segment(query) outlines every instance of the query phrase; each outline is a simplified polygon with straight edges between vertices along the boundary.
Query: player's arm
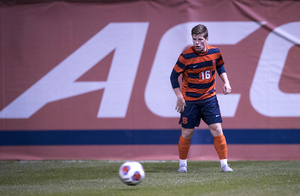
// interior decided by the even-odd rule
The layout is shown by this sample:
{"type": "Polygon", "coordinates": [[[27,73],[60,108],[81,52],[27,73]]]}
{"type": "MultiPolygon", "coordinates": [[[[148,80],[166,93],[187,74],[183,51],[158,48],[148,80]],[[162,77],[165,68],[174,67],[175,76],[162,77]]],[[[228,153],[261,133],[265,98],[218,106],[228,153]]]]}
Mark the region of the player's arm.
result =
{"type": "Polygon", "coordinates": [[[180,88],[176,88],[174,89],[173,89],[177,97],[177,101],[175,110],[178,112],[181,112],[179,113],[183,112],[186,105],[185,101],[181,92],[180,88]]]}
{"type": "Polygon", "coordinates": [[[227,74],[225,71],[225,69],[223,65],[217,67],[217,71],[220,77],[224,84],[223,87],[223,92],[225,95],[231,93],[231,88],[227,74]]]}
{"type": "Polygon", "coordinates": [[[177,98],[177,101],[175,110],[180,113],[184,111],[184,106],[185,108],[186,104],[181,91],[180,88],[179,81],[178,83],[178,78],[180,74],[181,73],[177,73],[173,68],[173,70],[170,77],[171,83],[175,94],[177,98]]]}

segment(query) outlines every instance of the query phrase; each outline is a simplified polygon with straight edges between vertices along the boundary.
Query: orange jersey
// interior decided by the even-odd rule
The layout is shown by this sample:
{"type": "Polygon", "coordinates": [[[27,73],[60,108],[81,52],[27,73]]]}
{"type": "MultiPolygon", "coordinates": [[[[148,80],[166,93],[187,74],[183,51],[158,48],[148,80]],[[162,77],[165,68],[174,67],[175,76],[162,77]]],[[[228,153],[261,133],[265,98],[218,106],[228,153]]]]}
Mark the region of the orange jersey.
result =
{"type": "Polygon", "coordinates": [[[206,45],[207,49],[206,53],[200,54],[196,52],[194,47],[189,48],[180,55],[176,64],[173,70],[175,70],[178,74],[182,73],[182,92],[183,96],[186,101],[194,101],[206,99],[216,95],[216,91],[215,87],[216,83],[216,71],[217,67],[223,66],[224,62],[221,55],[220,50],[216,47],[206,45]]]}

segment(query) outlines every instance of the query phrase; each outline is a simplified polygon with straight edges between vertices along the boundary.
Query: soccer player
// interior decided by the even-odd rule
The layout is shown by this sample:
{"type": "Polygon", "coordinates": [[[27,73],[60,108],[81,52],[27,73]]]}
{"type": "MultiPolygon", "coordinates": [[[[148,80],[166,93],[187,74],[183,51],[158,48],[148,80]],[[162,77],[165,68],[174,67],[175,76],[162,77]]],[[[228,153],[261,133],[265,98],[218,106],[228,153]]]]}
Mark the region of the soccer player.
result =
{"type": "Polygon", "coordinates": [[[223,92],[225,95],[231,93],[231,87],[226,73],[224,67],[224,63],[219,48],[207,45],[208,39],[208,29],[203,25],[199,24],[191,30],[193,46],[182,53],[179,57],[172,71],[170,78],[172,86],[177,98],[176,110],[182,114],[179,121],[182,127],[182,133],[180,137],[178,145],[180,162],[178,172],[187,172],[187,158],[190,145],[190,141],[194,132],[194,128],[199,126],[201,119],[207,124],[214,140],[214,146],[218,154],[220,161],[222,172],[233,172],[227,162],[227,145],[225,137],[223,134],[221,123],[223,123],[217,99],[215,86],[216,82],[216,72],[223,82],[223,92]],[[182,74],[182,90],[180,90],[180,85],[178,81],[179,74],[182,74]]]}

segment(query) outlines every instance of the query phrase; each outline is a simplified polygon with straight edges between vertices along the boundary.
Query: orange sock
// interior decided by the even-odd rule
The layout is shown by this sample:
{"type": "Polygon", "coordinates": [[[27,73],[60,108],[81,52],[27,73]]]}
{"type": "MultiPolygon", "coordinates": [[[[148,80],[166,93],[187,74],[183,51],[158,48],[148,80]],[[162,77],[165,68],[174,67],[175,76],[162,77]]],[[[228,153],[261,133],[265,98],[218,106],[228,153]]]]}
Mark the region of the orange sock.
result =
{"type": "Polygon", "coordinates": [[[179,154],[179,158],[182,159],[187,159],[188,153],[190,146],[190,140],[192,139],[187,139],[182,136],[181,136],[179,140],[178,146],[179,154]]]}
{"type": "Polygon", "coordinates": [[[215,136],[214,139],[214,146],[218,154],[220,160],[221,159],[227,159],[227,145],[226,140],[224,135],[222,134],[223,135],[215,136]]]}

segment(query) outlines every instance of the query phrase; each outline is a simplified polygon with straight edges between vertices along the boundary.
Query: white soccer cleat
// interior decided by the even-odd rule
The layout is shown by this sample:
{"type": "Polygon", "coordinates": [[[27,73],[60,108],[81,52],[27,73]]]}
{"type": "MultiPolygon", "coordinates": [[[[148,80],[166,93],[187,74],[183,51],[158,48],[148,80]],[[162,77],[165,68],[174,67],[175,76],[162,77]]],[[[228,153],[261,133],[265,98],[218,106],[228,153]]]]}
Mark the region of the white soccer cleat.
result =
{"type": "Polygon", "coordinates": [[[228,166],[230,165],[225,165],[221,168],[222,170],[222,171],[226,173],[230,173],[234,171],[228,166]]]}
{"type": "Polygon", "coordinates": [[[181,173],[186,173],[187,171],[187,165],[185,164],[180,164],[179,167],[178,172],[181,173]]]}

